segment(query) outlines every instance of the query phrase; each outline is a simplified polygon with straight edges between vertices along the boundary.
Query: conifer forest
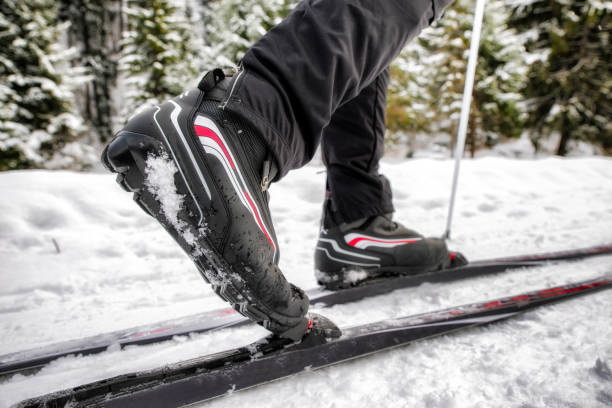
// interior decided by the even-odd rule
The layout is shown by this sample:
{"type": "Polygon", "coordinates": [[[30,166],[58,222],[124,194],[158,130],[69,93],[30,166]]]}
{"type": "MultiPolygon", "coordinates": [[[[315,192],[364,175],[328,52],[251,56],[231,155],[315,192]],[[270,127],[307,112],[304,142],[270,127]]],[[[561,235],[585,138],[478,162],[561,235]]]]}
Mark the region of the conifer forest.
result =
{"type": "MultiPolygon", "coordinates": [[[[1,0],[0,7],[0,170],[38,168],[82,170],[96,166],[100,149],[137,110],[158,103],[196,85],[205,71],[218,67],[231,72],[247,48],[293,9],[294,0],[1,0]]],[[[536,152],[548,149],[551,154],[567,155],[578,140],[595,146],[600,154],[612,154],[612,89],[611,3],[597,0],[487,0],[469,122],[466,151],[472,154],[512,139],[527,138],[536,152]]],[[[475,5],[475,0],[456,0],[443,17],[406,47],[393,64],[387,111],[387,150],[400,149],[408,157],[424,140],[450,150],[457,130],[475,5]]]]}

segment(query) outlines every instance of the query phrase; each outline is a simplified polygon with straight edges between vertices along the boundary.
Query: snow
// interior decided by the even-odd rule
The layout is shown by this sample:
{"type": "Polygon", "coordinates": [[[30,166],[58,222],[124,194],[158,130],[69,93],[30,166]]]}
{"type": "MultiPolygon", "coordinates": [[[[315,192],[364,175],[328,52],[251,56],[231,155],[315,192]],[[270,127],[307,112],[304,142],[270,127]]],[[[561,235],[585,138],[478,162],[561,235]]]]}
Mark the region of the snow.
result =
{"type": "Polygon", "coordinates": [[[194,246],[196,243],[196,237],[189,231],[186,223],[178,218],[179,211],[184,208],[184,196],[178,194],[174,181],[174,177],[178,170],[174,162],[170,160],[167,156],[148,156],[146,163],[146,170],[147,176],[145,182],[146,185],[160,203],[162,212],[166,218],[171,224],[181,235],[189,245],[194,246]]]}
{"type": "MultiPolygon", "coordinates": [[[[203,281],[190,260],[154,220],[142,212],[108,174],[38,171],[0,172],[0,354],[192,314],[225,306],[203,281]]],[[[612,406],[612,297],[609,290],[542,308],[505,322],[441,337],[325,369],[305,372],[292,378],[215,400],[207,406],[309,407],[408,406],[432,408],[505,406],[526,407],[612,406]]],[[[497,157],[484,157],[462,163],[451,245],[473,260],[612,243],[612,160],[604,158],[555,158],[521,160],[497,157]]],[[[415,314],[590,278],[612,272],[612,256],[442,284],[426,284],[358,302],[325,309],[312,308],[344,326],[415,314]]],[[[266,334],[261,327],[243,327],[202,335],[179,337],[165,343],[119,350],[116,346],[98,356],[70,356],[55,361],[36,374],[14,376],[0,381],[0,407],[40,394],[131,371],[149,368],[250,343],[266,334]]],[[[311,165],[296,171],[271,188],[271,207],[281,249],[281,267],[290,280],[305,289],[316,286],[313,264],[325,175],[321,166],[311,165]]],[[[453,163],[448,159],[385,160],[381,169],[392,181],[397,220],[427,235],[440,235],[444,228],[453,163]]]]}

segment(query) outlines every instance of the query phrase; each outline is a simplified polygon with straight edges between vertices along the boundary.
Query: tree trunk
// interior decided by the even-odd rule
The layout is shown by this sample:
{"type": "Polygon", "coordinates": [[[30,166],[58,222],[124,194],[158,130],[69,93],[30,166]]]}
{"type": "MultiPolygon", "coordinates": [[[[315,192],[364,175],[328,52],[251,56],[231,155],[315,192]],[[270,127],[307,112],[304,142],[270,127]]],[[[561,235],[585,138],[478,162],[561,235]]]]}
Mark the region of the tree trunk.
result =
{"type": "Polygon", "coordinates": [[[475,116],[476,115],[470,114],[469,123],[469,132],[468,132],[470,148],[470,157],[474,159],[476,148],[476,131],[475,116]]]}
{"type": "Polygon", "coordinates": [[[117,41],[115,41],[115,46],[114,51],[117,53],[121,51],[121,40],[123,36],[124,31],[126,31],[124,15],[124,9],[123,0],[119,0],[118,3],[118,31],[119,35],[118,36],[117,41]]]}
{"type": "Polygon", "coordinates": [[[567,146],[569,141],[571,137],[571,132],[566,112],[565,114],[564,112],[562,120],[561,133],[561,137],[558,145],[556,154],[560,156],[565,156],[567,153],[567,146]]]}

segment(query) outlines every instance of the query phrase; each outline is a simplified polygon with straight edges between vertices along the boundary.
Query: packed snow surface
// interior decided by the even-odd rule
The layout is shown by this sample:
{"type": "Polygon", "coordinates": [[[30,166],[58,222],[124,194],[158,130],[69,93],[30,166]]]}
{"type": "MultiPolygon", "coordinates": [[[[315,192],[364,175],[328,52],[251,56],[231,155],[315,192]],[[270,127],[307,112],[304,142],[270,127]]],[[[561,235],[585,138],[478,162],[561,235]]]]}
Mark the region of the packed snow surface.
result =
{"type": "MultiPolygon", "coordinates": [[[[66,172],[24,171],[0,173],[0,354],[183,316],[226,306],[203,281],[191,262],[154,219],[145,215],[109,174],[87,174],[66,172]]],[[[440,337],[322,370],[307,373],[210,402],[212,407],[307,407],[402,406],[434,408],[507,406],[512,407],[612,407],[612,291],[606,291],[537,309],[509,321],[440,337]]],[[[451,246],[473,260],[612,243],[612,160],[604,158],[517,160],[489,157],[463,162],[451,246]]],[[[319,310],[343,327],[404,316],[591,278],[612,272],[611,256],[442,284],[426,284],[354,303],[319,310]]],[[[72,356],[56,360],[35,375],[17,375],[0,381],[0,407],[29,397],[128,372],[150,368],[246,344],[266,335],[262,328],[251,326],[179,338],[165,343],[119,350],[116,346],[96,356],[72,356]]],[[[315,287],[313,259],[325,178],[322,166],[311,165],[296,171],[272,187],[271,208],[281,248],[281,267],[289,279],[303,288],[315,287]]],[[[397,220],[428,235],[440,235],[444,228],[453,162],[449,160],[420,159],[408,161],[385,161],[382,168],[394,187],[397,220]]]]}

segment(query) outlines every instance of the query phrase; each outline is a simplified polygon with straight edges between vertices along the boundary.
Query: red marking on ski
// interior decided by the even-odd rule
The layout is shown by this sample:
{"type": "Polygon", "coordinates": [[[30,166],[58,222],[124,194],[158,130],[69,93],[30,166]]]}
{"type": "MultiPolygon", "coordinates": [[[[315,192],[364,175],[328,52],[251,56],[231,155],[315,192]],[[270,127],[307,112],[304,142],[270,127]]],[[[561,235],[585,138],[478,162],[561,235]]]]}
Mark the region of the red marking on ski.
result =
{"type": "Polygon", "coordinates": [[[612,250],[612,245],[605,245],[607,246],[597,247],[593,248],[581,249],[574,251],[571,250],[565,251],[544,253],[536,255],[531,255],[519,256],[507,258],[495,258],[488,260],[493,262],[508,261],[517,261],[515,262],[534,260],[532,261],[544,260],[553,256],[559,256],[570,255],[570,256],[574,253],[581,253],[592,254],[605,253],[612,250]]]}
{"type": "Polygon", "coordinates": [[[171,328],[162,328],[164,329],[160,329],[150,332],[150,334],[156,334],[167,331],[171,330],[171,328]]]}
{"type": "Polygon", "coordinates": [[[568,290],[563,287],[557,287],[549,289],[540,291],[538,294],[546,296],[551,294],[554,295],[556,291],[557,292],[566,290],[568,290]]]}
{"type": "Polygon", "coordinates": [[[164,329],[160,329],[152,331],[147,332],[137,333],[131,336],[131,338],[138,338],[151,335],[156,334],[167,331],[171,330],[173,328],[162,328],[164,329]]]}
{"type": "Polygon", "coordinates": [[[492,301],[494,302],[490,302],[483,305],[485,309],[494,309],[503,306],[502,302],[498,301],[492,301]]]}
{"type": "Polygon", "coordinates": [[[529,300],[529,296],[527,295],[520,295],[522,296],[517,296],[512,298],[513,302],[514,301],[529,300]]]}

